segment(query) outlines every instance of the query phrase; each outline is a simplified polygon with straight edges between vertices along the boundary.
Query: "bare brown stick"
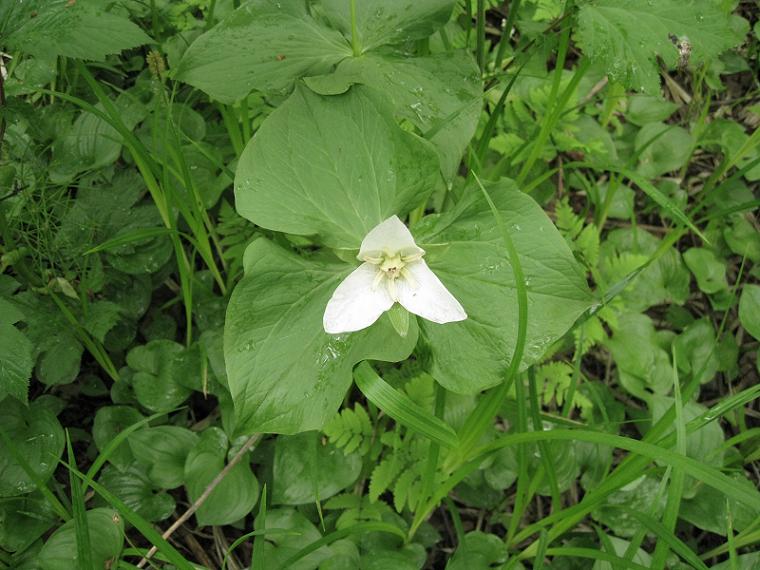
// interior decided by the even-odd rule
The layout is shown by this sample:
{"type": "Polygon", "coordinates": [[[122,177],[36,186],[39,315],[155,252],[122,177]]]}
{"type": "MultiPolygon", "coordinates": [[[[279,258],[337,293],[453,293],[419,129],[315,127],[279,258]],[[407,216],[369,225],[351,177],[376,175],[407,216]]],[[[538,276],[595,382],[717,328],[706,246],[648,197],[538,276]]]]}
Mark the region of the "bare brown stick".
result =
{"type": "MultiPolygon", "coordinates": [[[[167,539],[191,517],[205,502],[213,491],[221,482],[234,466],[238,464],[246,453],[257,443],[262,434],[254,434],[247,440],[230,461],[210,483],[203,492],[183,514],[162,534],[162,538],[167,539]]],[[[154,544],[137,565],[138,568],[144,568],[148,561],[157,552],[158,548],[154,544]]]]}

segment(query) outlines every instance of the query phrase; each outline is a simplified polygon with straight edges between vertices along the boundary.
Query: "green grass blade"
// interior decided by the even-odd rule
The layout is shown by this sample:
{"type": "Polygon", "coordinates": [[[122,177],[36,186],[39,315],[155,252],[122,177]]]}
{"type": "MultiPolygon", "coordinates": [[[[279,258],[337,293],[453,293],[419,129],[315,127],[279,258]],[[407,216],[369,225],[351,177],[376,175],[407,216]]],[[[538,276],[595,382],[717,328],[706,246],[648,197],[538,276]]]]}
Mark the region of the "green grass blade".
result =
{"type": "Polygon", "coordinates": [[[447,448],[455,448],[458,443],[457,437],[453,429],[445,423],[415,403],[406,395],[396,390],[379,377],[366,361],[355,368],[354,375],[356,384],[369,401],[376,405],[392,418],[409,429],[418,433],[447,448]]]}
{"type": "Polygon", "coordinates": [[[528,308],[527,288],[525,284],[525,279],[518,253],[501,216],[490,196],[477,175],[473,171],[473,175],[491,210],[502,238],[515,279],[516,296],[518,307],[518,317],[515,349],[503,383],[489,392],[481,398],[476,408],[468,417],[459,435],[460,441],[458,452],[460,456],[466,455],[485,432],[504,401],[511,385],[517,376],[522,359],[527,336],[528,308]]]}
{"type": "Polygon", "coordinates": [[[557,557],[568,557],[583,558],[592,560],[609,562],[616,570],[630,569],[633,570],[652,570],[642,565],[621,558],[610,553],[588,548],[572,547],[558,547],[556,548],[551,548],[547,550],[547,555],[557,557]]]}
{"type": "MultiPolygon", "coordinates": [[[[133,432],[154,420],[168,414],[164,412],[160,412],[152,415],[136,422],[132,424],[117,434],[105,447],[99,454],[86,473],[86,479],[94,479],[98,472],[110,457],[116,450],[133,432]]],[[[87,488],[86,480],[83,484],[82,491],[85,492],[87,488]]]]}
{"type": "Polygon", "coordinates": [[[261,498],[259,502],[259,511],[255,521],[260,521],[258,525],[260,529],[254,529],[262,533],[254,538],[252,557],[251,570],[265,570],[264,551],[265,543],[264,536],[266,532],[267,504],[267,487],[265,483],[262,489],[261,498]]]}
{"type": "MultiPolygon", "coordinates": [[[[83,493],[80,485],[72,470],[69,470],[69,477],[71,489],[71,493],[73,516],[78,563],[81,570],[94,570],[94,563],[92,557],[92,550],[90,540],[90,536],[83,493]]],[[[66,441],[68,461],[76,470],[76,461],[74,455],[68,430],[66,430],[66,441]]]]}
{"type": "Polygon", "coordinates": [[[146,239],[174,233],[176,235],[176,230],[164,227],[156,227],[154,228],[142,228],[131,231],[104,242],[86,251],[83,255],[88,255],[116,248],[146,239]]]}
{"type": "Polygon", "coordinates": [[[195,570],[194,566],[190,563],[167,541],[157,532],[149,522],[129,507],[120,499],[98,483],[79,471],[72,465],[65,464],[73,474],[89,486],[127,520],[131,524],[153,545],[165,556],[168,561],[180,570],[195,570]]]}
{"type": "Polygon", "coordinates": [[[644,177],[633,171],[627,168],[622,168],[618,169],[612,168],[610,169],[618,172],[636,184],[644,193],[665,210],[678,221],[687,227],[702,239],[706,243],[710,243],[706,237],[671,199],[666,196],[644,177]]]}
{"type": "Polygon", "coordinates": [[[0,438],[14,461],[16,461],[25,473],[32,481],[36,487],[50,503],[57,515],[65,521],[71,520],[72,516],[56,496],[34,470],[19,451],[15,444],[2,428],[0,428],[0,438]]]}
{"type": "Polygon", "coordinates": [[[396,526],[388,523],[380,522],[365,522],[356,524],[346,528],[338,530],[326,535],[303,548],[282,563],[282,568],[292,568],[295,563],[302,558],[324,546],[343,538],[353,535],[359,535],[369,532],[381,532],[394,535],[404,540],[406,536],[404,532],[396,526]]]}

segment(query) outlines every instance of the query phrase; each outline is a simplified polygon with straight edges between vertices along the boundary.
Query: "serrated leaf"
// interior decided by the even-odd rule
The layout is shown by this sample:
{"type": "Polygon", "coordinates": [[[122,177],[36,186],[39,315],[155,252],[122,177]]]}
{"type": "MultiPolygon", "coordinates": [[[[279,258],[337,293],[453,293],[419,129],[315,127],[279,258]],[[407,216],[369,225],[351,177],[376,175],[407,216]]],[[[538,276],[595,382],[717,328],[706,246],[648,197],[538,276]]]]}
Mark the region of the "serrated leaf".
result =
{"type": "Polygon", "coordinates": [[[368,496],[370,501],[373,502],[377,500],[381,494],[385,492],[390,486],[404,465],[404,463],[395,453],[387,456],[373,469],[370,480],[368,496]]]}
{"type": "Polygon", "coordinates": [[[671,35],[676,36],[676,42],[687,38],[691,48],[691,62],[700,63],[716,58],[724,51],[740,43],[743,39],[731,27],[729,16],[713,0],[598,0],[582,4],[579,10],[576,40],[587,56],[603,65],[612,81],[618,82],[629,88],[640,90],[653,95],[659,94],[660,83],[656,57],[660,57],[670,66],[674,66],[679,57],[678,48],[671,39],[671,35]]]}
{"type": "Polygon", "coordinates": [[[23,403],[27,403],[28,397],[29,380],[34,365],[33,348],[32,344],[26,336],[11,324],[0,323],[0,401],[8,394],[23,403]]]}

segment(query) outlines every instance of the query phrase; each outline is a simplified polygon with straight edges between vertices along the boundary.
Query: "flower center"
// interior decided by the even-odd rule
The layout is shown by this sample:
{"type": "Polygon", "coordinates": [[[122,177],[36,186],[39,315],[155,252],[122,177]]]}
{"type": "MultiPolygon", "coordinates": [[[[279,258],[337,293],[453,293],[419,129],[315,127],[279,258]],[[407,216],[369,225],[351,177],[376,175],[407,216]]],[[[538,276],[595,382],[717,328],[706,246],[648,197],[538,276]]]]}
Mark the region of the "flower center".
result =
{"type": "Polygon", "coordinates": [[[367,255],[363,257],[363,260],[376,266],[378,270],[373,284],[373,288],[377,288],[383,281],[393,299],[397,301],[397,292],[396,279],[400,277],[409,283],[410,287],[417,287],[416,282],[411,275],[406,267],[409,263],[422,259],[423,253],[415,252],[404,256],[401,252],[396,252],[390,253],[386,251],[375,255],[367,255]]]}

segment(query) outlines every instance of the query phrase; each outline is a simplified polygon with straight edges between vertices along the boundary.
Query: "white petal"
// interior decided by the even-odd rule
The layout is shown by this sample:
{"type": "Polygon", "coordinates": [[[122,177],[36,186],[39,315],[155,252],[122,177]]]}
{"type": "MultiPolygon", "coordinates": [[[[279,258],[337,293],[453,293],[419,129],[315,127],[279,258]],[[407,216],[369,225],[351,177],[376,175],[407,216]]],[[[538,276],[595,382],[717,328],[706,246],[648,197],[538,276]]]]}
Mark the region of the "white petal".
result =
{"type": "Polygon", "coordinates": [[[398,217],[394,215],[373,228],[365,237],[362,242],[358,258],[363,259],[366,254],[375,254],[384,252],[395,253],[399,252],[406,255],[414,253],[424,253],[424,251],[416,245],[413,237],[409,230],[406,226],[398,217]]]}
{"type": "Polygon", "coordinates": [[[367,327],[374,323],[380,316],[392,306],[394,302],[390,297],[386,288],[382,282],[373,290],[373,284],[377,271],[377,267],[368,263],[363,263],[342,281],[333,294],[326,307],[323,319],[323,325],[326,332],[332,334],[357,331],[367,327]]]}
{"type": "Polygon", "coordinates": [[[438,323],[444,323],[464,320],[468,317],[462,306],[443,284],[422,259],[407,265],[405,269],[411,274],[412,280],[403,278],[397,280],[398,286],[398,302],[409,311],[431,321],[438,323]]]}

